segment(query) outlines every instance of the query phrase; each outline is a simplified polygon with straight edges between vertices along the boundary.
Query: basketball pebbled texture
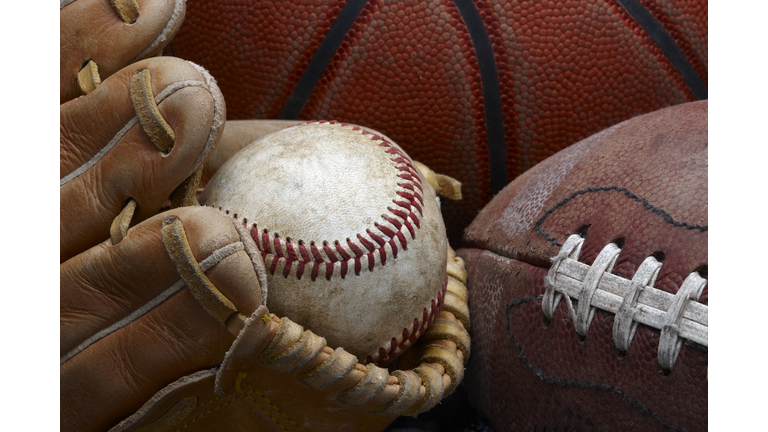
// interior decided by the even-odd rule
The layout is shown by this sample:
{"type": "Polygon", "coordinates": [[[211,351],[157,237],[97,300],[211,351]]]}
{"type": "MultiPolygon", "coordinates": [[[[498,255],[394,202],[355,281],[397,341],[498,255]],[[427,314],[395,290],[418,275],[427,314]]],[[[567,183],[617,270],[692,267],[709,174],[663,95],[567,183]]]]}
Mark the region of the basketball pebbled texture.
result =
{"type": "Polygon", "coordinates": [[[356,126],[334,122],[320,121],[297,125],[269,135],[249,145],[227,161],[211,179],[199,199],[203,205],[214,207],[239,220],[249,230],[265,262],[269,289],[265,304],[277,315],[287,317],[327,340],[328,344],[341,347],[358,357],[359,362],[386,364],[415,342],[440,313],[446,289],[447,240],[444,225],[434,192],[402,149],[385,138],[356,126]]]}
{"type": "Polygon", "coordinates": [[[377,129],[399,143],[415,159],[462,182],[463,200],[443,204],[450,242],[458,246],[464,228],[472,221],[482,207],[511,180],[554,153],[605,128],[642,113],[706,97],[708,54],[708,7],[706,1],[675,0],[467,1],[316,1],[286,6],[286,2],[249,0],[223,2],[189,1],[184,25],[165,53],[191,60],[211,71],[226,98],[229,119],[267,118],[334,119],[377,129]],[[662,37],[663,50],[653,37],[662,37]],[[688,71],[685,80],[678,67],[688,71]]]}
{"type": "MultiPolygon", "coordinates": [[[[640,323],[626,354],[616,348],[612,331],[616,315],[598,309],[583,339],[576,332],[565,301],[560,301],[551,320],[545,319],[542,306],[547,272],[568,236],[578,233],[585,239],[577,261],[592,266],[601,250],[612,241],[622,249],[610,273],[631,280],[642,262],[650,255],[663,262],[653,288],[674,294],[694,270],[706,278],[708,241],[707,154],[707,100],[671,107],[625,121],[569,147],[541,163],[511,183],[483,209],[464,235],[466,247],[457,253],[466,260],[473,349],[464,381],[472,402],[494,430],[707,430],[707,347],[686,340],[670,372],[659,365],[660,331],[640,323]]],[[[699,303],[708,305],[708,286],[704,286],[699,303]]]]}

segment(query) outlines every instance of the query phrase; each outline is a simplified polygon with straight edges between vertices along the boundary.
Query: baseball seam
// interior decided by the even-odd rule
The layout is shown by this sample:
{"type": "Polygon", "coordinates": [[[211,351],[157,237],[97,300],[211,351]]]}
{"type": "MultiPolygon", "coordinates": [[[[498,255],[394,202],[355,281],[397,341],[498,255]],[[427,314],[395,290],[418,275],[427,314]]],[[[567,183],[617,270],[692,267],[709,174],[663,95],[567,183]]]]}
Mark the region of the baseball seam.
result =
{"type": "MultiPolygon", "coordinates": [[[[302,238],[297,241],[289,237],[283,238],[276,232],[272,233],[266,228],[259,229],[257,222],[251,224],[250,232],[261,254],[268,272],[273,275],[277,272],[282,273],[285,278],[292,275],[300,279],[308,273],[313,281],[322,275],[329,281],[334,275],[344,278],[351,272],[359,276],[365,267],[372,272],[378,262],[384,267],[389,257],[396,259],[400,249],[408,250],[408,237],[415,239],[417,230],[420,229],[424,203],[421,179],[416,168],[408,157],[384,138],[353,125],[352,131],[358,131],[363,135],[370,135],[372,140],[379,142],[399,172],[397,176],[399,189],[392,201],[392,205],[386,207],[387,212],[381,215],[382,220],[374,223],[372,227],[366,229],[364,234],[357,233],[355,239],[310,241],[308,246],[302,238]]],[[[352,125],[334,121],[322,121],[303,123],[338,124],[346,128],[352,125]]],[[[217,208],[236,219],[239,215],[221,207],[217,208]]],[[[249,222],[245,217],[242,224],[247,228],[249,222]]]]}
{"type": "Polygon", "coordinates": [[[434,299],[432,299],[429,309],[424,308],[421,319],[415,317],[411,329],[403,328],[402,333],[396,337],[392,337],[390,341],[382,347],[379,348],[376,355],[367,357],[366,363],[376,363],[380,366],[392,360],[398,356],[409,347],[414,344],[432,323],[442,309],[447,289],[448,277],[446,276],[444,283],[434,299]]]}
{"type": "MultiPolygon", "coordinates": [[[[408,251],[408,238],[415,239],[416,231],[420,229],[424,202],[420,173],[408,156],[385,138],[356,126],[334,121],[321,120],[302,123],[336,124],[370,136],[371,140],[377,141],[398,171],[397,178],[398,192],[386,208],[387,212],[381,215],[381,221],[366,229],[364,234],[357,233],[355,239],[310,241],[308,246],[303,239],[295,241],[289,237],[283,238],[276,232],[272,233],[266,228],[259,228],[257,223],[249,223],[246,217],[241,222],[246,229],[250,226],[250,233],[260,252],[268,272],[273,275],[282,273],[285,278],[294,275],[298,280],[308,273],[312,281],[323,275],[328,281],[335,275],[343,279],[350,271],[359,276],[365,267],[372,272],[378,263],[385,267],[388,257],[396,259],[400,249],[408,251]]],[[[448,282],[447,276],[442,287],[427,307],[423,309],[422,316],[414,318],[410,329],[404,327],[400,335],[393,337],[373,354],[367,357],[366,363],[383,363],[392,360],[414,343],[426,330],[442,309],[448,282]]],[[[238,221],[240,215],[222,207],[217,208],[238,221]]]]}

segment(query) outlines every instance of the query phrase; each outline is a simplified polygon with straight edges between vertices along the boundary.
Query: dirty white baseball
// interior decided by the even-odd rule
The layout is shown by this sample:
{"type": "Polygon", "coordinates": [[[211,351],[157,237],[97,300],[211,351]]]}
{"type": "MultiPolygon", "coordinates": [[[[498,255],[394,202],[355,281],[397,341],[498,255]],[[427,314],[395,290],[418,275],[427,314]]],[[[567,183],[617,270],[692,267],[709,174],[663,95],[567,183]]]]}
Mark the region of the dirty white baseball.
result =
{"type": "Polygon", "coordinates": [[[330,346],[343,348],[365,362],[385,363],[398,355],[421,335],[442,306],[446,280],[446,258],[447,242],[444,224],[433,191],[401,148],[387,138],[351,125],[323,121],[294,126],[267,136],[243,149],[229,160],[208,183],[200,199],[202,204],[220,209],[243,223],[250,232],[265,261],[268,281],[267,307],[278,316],[285,316],[324,337],[330,346]]]}

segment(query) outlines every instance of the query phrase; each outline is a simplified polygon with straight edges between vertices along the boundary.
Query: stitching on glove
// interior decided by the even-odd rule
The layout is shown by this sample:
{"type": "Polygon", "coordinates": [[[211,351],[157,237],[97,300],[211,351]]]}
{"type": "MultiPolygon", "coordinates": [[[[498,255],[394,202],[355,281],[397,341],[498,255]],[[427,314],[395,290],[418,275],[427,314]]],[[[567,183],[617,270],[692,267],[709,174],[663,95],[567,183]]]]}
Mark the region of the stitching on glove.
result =
{"type": "MultiPolygon", "coordinates": [[[[138,117],[132,117],[121,130],[117,132],[113,138],[98,152],[87,162],[60,180],[60,187],[61,187],[84,173],[94,166],[106,156],[109,152],[123,137],[129,130],[139,122],[138,117]]],[[[175,92],[188,87],[199,87],[211,92],[206,83],[198,81],[187,80],[175,83],[166,88],[154,98],[156,106],[160,104],[175,92]]],[[[213,141],[209,135],[209,143],[213,141]]],[[[212,147],[207,142],[206,147],[212,147]]],[[[207,150],[203,152],[207,155],[207,150]]]]}
{"type": "MultiPolygon", "coordinates": [[[[337,393],[333,399],[351,397],[353,403],[365,403],[383,395],[385,391],[391,394],[392,398],[371,409],[369,414],[385,416],[397,416],[407,410],[409,414],[418,414],[437,404],[453,388],[463,379],[463,366],[469,359],[469,336],[461,321],[449,312],[440,312],[437,325],[429,327],[419,342],[424,342],[410,351],[419,360],[418,373],[408,370],[395,370],[389,376],[387,370],[371,365],[364,366],[358,363],[355,357],[340,348],[332,350],[328,347],[307,355],[309,362],[319,362],[318,355],[327,356],[320,364],[309,370],[299,373],[296,379],[314,389],[322,390],[343,379],[350,383],[348,388],[337,393]],[[382,390],[381,382],[386,383],[382,390]]],[[[245,399],[246,394],[261,397],[284,418],[290,419],[282,410],[253,386],[245,385],[246,373],[241,372],[235,376],[234,392],[238,398],[245,399]]],[[[290,351],[305,334],[298,325],[283,317],[279,326],[295,326],[294,330],[275,333],[274,338],[281,334],[284,341],[270,341],[269,346],[281,346],[290,351]]],[[[264,412],[266,407],[257,398],[249,397],[253,403],[264,412]]],[[[280,424],[277,417],[266,414],[284,431],[286,426],[280,424]]],[[[268,356],[279,357],[283,352],[269,351],[268,356]]],[[[253,408],[258,415],[268,421],[262,413],[253,408]]],[[[267,322],[273,321],[267,317],[266,312],[262,318],[267,322]]],[[[463,267],[463,260],[458,260],[458,264],[463,267]]],[[[458,295],[456,301],[464,301],[458,295]]],[[[449,257],[453,251],[449,249],[449,257]]]]}
{"type": "MultiPolygon", "coordinates": [[[[99,340],[137,320],[144,315],[168,299],[176,293],[185,287],[184,279],[180,279],[148,302],[131,313],[124,318],[105,328],[85,340],[59,359],[61,365],[90,346],[99,340]]],[[[215,265],[221,260],[238,251],[242,250],[242,243],[238,242],[223,247],[215,251],[206,259],[200,262],[200,267],[203,271],[207,271],[215,265]]]]}
{"type": "Polygon", "coordinates": [[[134,73],[131,79],[130,88],[130,95],[132,103],[138,119],[143,129],[150,139],[163,154],[169,154],[175,142],[175,134],[173,130],[163,117],[154,98],[151,86],[151,72],[147,69],[140,69],[134,73]]]}
{"type": "Polygon", "coordinates": [[[100,77],[97,64],[93,60],[89,60],[85,66],[78,73],[77,78],[78,86],[83,94],[87,94],[96,89],[101,83],[100,77]]]}
{"type": "Polygon", "coordinates": [[[99,340],[120,329],[135,321],[165,301],[183,288],[185,284],[183,280],[179,280],[150,301],[140,307],[124,318],[98,332],[81,343],[65,355],[60,358],[60,364],[63,364],[99,340]]]}
{"type": "Polygon", "coordinates": [[[169,216],[163,220],[162,237],[165,247],[178,272],[197,301],[214,317],[225,324],[231,316],[239,312],[233,303],[219,291],[201,269],[193,254],[186,237],[182,222],[177,216],[169,216]]]}
{"type": "Polygon", "coordinates": [[[110,239],[113,246],[121,242],[123,238],[127,235],[128,228],[137,208],[137,202],[131,197],[128,202],[118,216],[114,220],[110,228],[110,239]]]}
{"type": "Polygon", "coordinates": [[[238,399],[243,399],[248,398],[261,410],[263,414],[270,418],[280,428],[284,430],[288,430],[288,428],[281,424],[280,420],[268,412],[251,394],[255,393],[276,411],[280,415],[292,425],[302,431],[306,432],[304,428],[300,427],[297,422],[293,420],[270,399],[250,385],[246,384],[244,386],[249,389],[246,393],[243,389],[243,382],[247,375],[245,372],[240,372],[236,378],[235,387],[235,391],[238,399]]]}
{"type": "MultiPolygon", "coordinates": [[[[225,407],[235,402],[238,399],[234,398],[229,400],[200,414],[176,430],[180,431],[185,429],[194,423],[198,421],[204,417],[216,411],[221,408],[225,407]]],[[[212,404],[220,400],[222,398],[217,396],[215,398],[201,406],[202,407],[212,404]]]]}
{"type": "Polygon", "coordinates": [[[126,24],[133,24],[137,22],[140,16],[140,9],[136,0],[110,0],[110,3],[113,9],[120,19],[126,24]]]}
{"type": "Polygon", "coordinates": [[[166,45],[169,38],[174,35],[180,24],[180,20],[183,19],[184,7],[186,0],[175,0],[174,9],[166,25],[157,37],[130,62],[134,63],[142,59],[150,57],[153,53],[158,52],[159,56],[162,52],[159,48],[166,45]]]}

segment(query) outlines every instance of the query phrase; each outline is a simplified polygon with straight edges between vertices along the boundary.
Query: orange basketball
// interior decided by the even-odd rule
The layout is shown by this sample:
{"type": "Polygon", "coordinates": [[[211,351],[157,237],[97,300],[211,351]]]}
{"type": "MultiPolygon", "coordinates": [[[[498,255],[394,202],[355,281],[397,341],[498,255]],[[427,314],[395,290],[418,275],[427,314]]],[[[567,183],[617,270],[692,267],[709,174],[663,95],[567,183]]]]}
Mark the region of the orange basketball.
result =
{"type": "Polygon", "coordinates": [[[165,53],[193,61],[210,70],[225,96],[229,118],[334,119],[363,125],[379,130],[397,142],[415,159],[463,183],[464,200],[455,202],[445,200],[442,207],[451,243],[458,246],[463,230],[491,198],[517,176],[552,154],[607,127],[634,116],[679,103],[707,98],[708,40],[708,2],[689,0],[581,0],[551,1],[459,0],[405,1],[363,0],[295,2],[246,0],[220,1],[188,1],[185,23],[165,53]]]}

